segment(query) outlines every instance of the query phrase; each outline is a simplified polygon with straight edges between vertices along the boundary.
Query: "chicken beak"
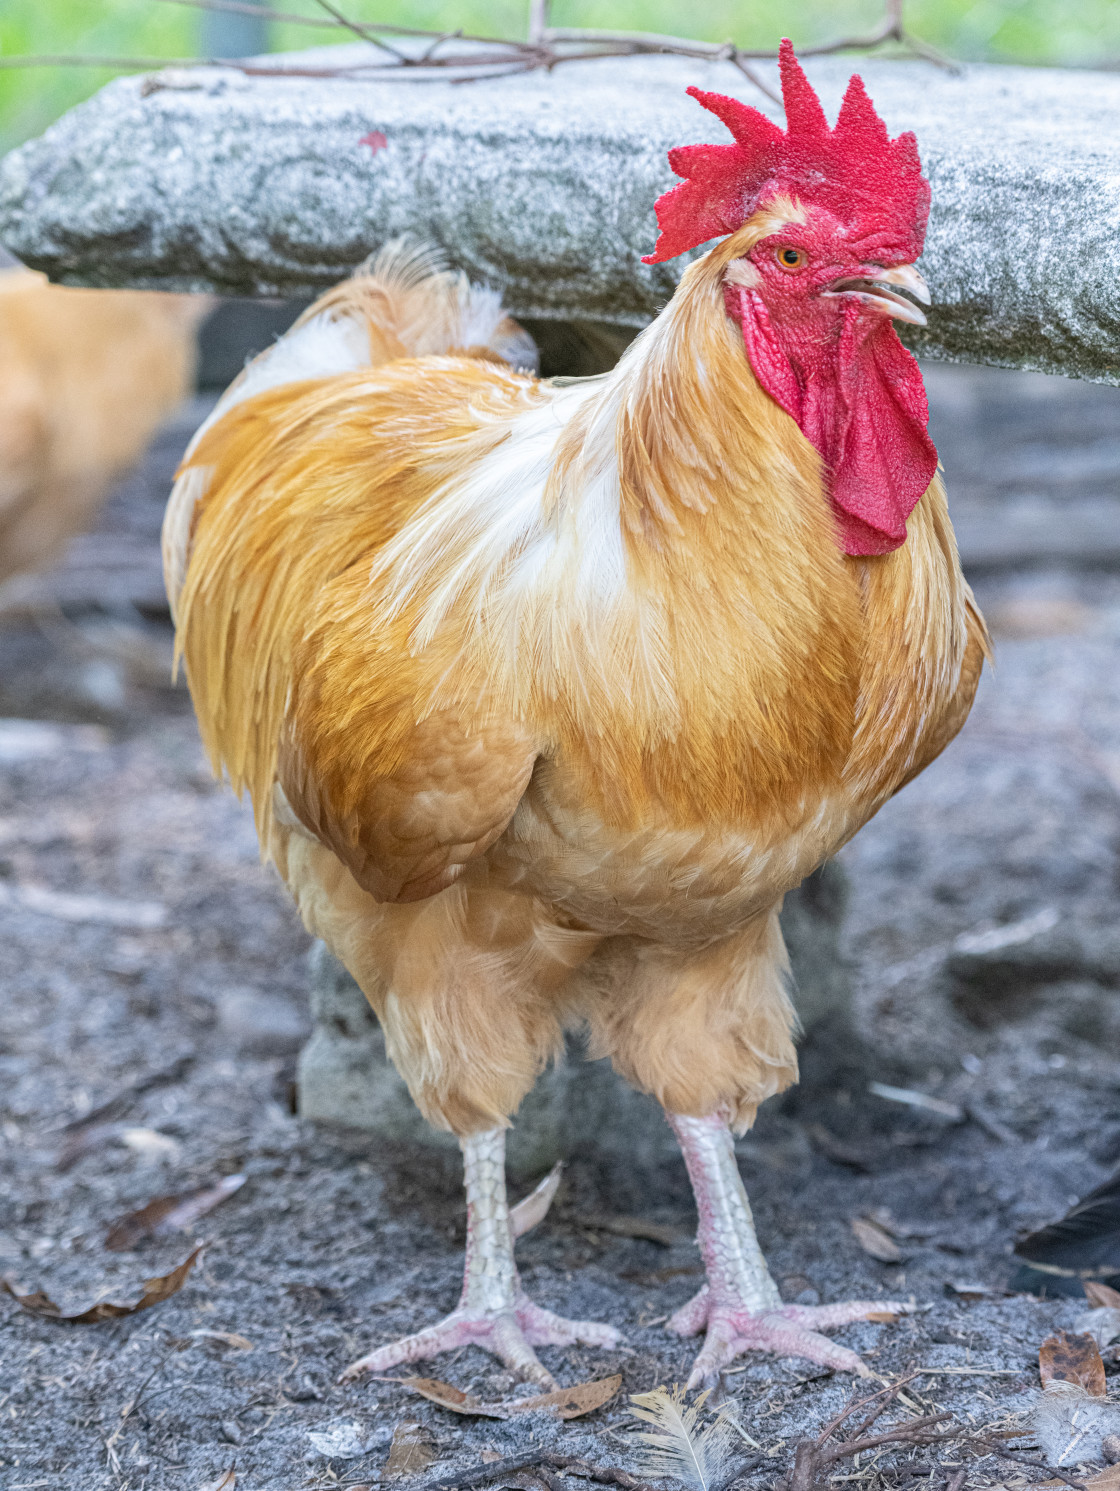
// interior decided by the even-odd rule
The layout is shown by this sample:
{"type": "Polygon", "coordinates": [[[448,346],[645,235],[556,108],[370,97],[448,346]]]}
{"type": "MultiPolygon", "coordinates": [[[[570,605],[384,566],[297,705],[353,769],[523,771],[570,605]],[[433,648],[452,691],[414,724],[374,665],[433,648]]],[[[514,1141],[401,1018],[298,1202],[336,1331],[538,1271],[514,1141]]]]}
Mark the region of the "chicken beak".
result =
{"type": "Polygon", "coordinates": [[[875,276],[878,281],[891,285],[896,285],[905,290],[923,305],[928,306],[933,302],[927,283],[914,264],[902,264],[875,276]]]}
{"type": "Polygon", "coordinates": [[[913,264],[903,264],[890,269],[871,268],[868,272],[838,280],[821,293],[827,297],[844,295],[855,297],[870,311],[921,326],[927,325],[926,317],[918,305],[889,288],[894,285],[908,292],[923,304],[930,305],[931,298],[928,286],[913,264]]]}

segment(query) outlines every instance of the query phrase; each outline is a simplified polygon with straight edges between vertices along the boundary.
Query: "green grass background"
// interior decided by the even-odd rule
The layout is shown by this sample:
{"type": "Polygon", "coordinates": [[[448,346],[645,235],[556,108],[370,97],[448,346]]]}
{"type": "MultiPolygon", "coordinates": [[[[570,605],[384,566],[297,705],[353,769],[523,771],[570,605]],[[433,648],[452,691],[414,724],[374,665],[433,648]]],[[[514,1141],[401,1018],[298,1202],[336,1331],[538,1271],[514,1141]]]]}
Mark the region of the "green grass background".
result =
{"type": "MultiPolygon", "coordinates": [[[[914,33],[956,57],[967,60],[1098,67],[1120,67],[1120,0],[910,0],[905,14],[914,33]]],[[[800,44],[867,30],[882,13],[878,0],[700,0],[553,0],[552,24],[652,30],[719,41],[732,38],[743,46],[772,46],[786,33],[800,44]]],[[[198,54],[201,36],[201,13],[164,0],[0,0],[0,58],[47,53],[172,57],[198,54]]],[[[41,131],[58,115],[99,88],[117,68],[0,69],[0,152],[41,131]]],[[[523,0],[345,0],[344,7],[353,17],[522,37],[527,7],[523,0]]],[[[273,27],[272,47],[280,50],[330,41],[334,34],[279,23],[273,27]]],[[[276,0],[278,9],[322,15],[312,0],[276,0]]]]}

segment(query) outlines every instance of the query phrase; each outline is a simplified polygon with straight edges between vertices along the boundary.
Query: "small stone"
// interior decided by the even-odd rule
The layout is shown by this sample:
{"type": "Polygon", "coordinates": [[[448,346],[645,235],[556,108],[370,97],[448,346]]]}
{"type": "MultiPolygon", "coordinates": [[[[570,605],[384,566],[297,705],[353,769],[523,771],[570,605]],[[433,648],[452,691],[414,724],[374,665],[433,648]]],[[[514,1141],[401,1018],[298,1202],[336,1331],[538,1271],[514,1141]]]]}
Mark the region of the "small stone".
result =
{"type": "Polygon", "coordinates": [[[241,1445],[243,1441],[243,1433],[237,1422],[231,1419],[221,1421],[220,1428],[222,1436],[227,1442],[233,1445],[241,1445]]]}
{"type": "Polygon", "coordinates": [[[1107,1463],[1112,1464],[1120,1463],[1120,1435],[1110,1433],[1102,1441],[1102,1453],[1107,1463]]]}

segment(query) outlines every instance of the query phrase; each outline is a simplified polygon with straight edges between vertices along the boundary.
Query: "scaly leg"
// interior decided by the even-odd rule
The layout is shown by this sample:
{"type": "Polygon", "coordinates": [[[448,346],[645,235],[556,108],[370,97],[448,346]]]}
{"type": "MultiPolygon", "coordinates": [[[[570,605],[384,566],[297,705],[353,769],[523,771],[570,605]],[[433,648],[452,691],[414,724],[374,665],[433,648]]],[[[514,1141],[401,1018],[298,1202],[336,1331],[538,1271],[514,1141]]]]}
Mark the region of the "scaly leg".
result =
{"type": "Polygon", "coordinates": [[[746,1350],[755,1349],[804,1358],[824,1366],[870,1375],[858,1354],[829,1340],[818,1332],[868,1317],[869,1312],[909,1313],[913,1307],[893,1301],[860,1301],[813,1307],[783,1304],[758,1244],[748,1199],[739,1173],[729,1126],[719,1114],[700,1118],[666,1114],[682,1149],[695,1196],[699,1217],[698,1240],[709,1281],[696,1296],[673,1315],[666,1328],[684,1337],[707,1331],[705,1343],[694,1364],[687,1387],[714,1386],[721,1369],[746,1350]]]}
{"type": "MultiPolygon", "coordinates": [[[[377,1372],[471,1344],[487,1349],[521,1378],[549,1390],[557,1385],[536,1355],[534,1346],[582,1344],[610,1348],[617,1344],[620,1335],[611,1325],[567,1320],[533,1303],[522,1289],[514,1258],[513,1243],[517,1228],[511,1221],[507,1202],[504,1170],[505,1130],[498,1128],[461,1139],[468,1217],[464,1284],[458,1307],[440,1323],[370,1353],[348,1367],[340,1380],[347,1381],[366,1372],[377,1372]]],[[[544,1213],[538,1205],[536,1220],[544,1213]]]]}

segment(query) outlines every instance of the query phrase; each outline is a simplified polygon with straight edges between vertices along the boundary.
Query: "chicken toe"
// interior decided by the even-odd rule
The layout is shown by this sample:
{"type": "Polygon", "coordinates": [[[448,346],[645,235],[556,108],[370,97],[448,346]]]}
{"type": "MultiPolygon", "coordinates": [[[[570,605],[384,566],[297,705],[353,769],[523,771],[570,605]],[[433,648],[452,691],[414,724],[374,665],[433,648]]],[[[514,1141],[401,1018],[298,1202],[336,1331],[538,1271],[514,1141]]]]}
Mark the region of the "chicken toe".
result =
{"type": "Polygon", "coordinates": [[[820,1331],[867,1318],[872,1313],[902,1314],[911,1312],[914,1306],[892,1301],[857,1301],[814,1307],[783,1305],[756,1314],[729,1300],[714,1301],[707,1287],[671,1317],[666,1328],[681,1336],[693,1335],[706,1328],[705,1343],[695,1362],[686,1388],[714,1387],[720,1371],[749,1349],[781,1355],[800,1357],[822,1366],[867,1377],[870,1371],[855,1352],[830,1340],[820,1331]]]}
{"type": "Polygon", "coordinates": [[[442,1322],[372,1351],[350,1365],[341,1376],[341,1382],[474,1344],[488,1351],[519,1377],[549,1391],[558,1385],[536,1355],[535,1346],[579,1344],[611,1348],[621,1339],[616,1328],[600,1323],[568,1320],[534,1303],[522,1290],[513,1255],[513,1237],[540,1219],[556,1187],[551,1184],[543,1201],[535,1191],[532,1219],[511,1217],[506,1200],[504,1169],[504,1129],[496,1129],[462,1138],[468,1210],[466,1261],[463,1289],[459,1304],[442,1322]]]}
{"type": "Polygon", "coordinates": [[[770,1275],[756,1237],[749,1204],[737,1167],[730,1130],[719,1115],[697,1118],[669,1114],[669,1120],[681,1146],[695,1194],[699,1215],[699,1242],[709,1282],[671,1317],[666,1328],[681,1336],[693,1336],[706,1329],[705,1343],[695,1362],[687,1387],[713,1386],[720,1371],[746,1350],[761,1350],[784,1356],[798,1356],[827,1367],[869,1376],[868,1368],[855,1352],[828,1339],[821,1332],[876,1315],[912,1313],[914,1305],[893,1301],[854,1301],[818,1306],[784,1305],[770,1275]]]}
{"type": "Polygon", "coordinates": [[[556,1388],[557,1384],[535,1353],[536,1346],[580,1344],[610,1348],[618,1343],[619,1331],[604,1324],[568,1320],[535,1304],[519,1288],[510,1306],[492,1310],[462,1305],[438,1324],[377,1349],[350,1365],[339,1379],[347,1382],[365,1373],[385,1371],[403,1363],[426,1359],[470,1344],[488,1351],[520,1379],[535,1383],[546,1391],[556,1388]]]}

